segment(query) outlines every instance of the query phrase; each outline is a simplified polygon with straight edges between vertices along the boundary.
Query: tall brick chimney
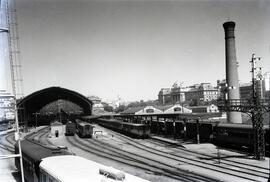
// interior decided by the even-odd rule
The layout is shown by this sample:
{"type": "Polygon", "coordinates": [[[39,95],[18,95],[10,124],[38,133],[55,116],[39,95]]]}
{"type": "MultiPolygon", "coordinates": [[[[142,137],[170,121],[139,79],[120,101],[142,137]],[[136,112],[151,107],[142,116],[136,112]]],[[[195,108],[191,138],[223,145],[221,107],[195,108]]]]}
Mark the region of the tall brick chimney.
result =
{"type": "MultiPolygon", "coordinates": [[[[225,44],[226,64],[226,79],[228,95],[228,99],[240,99],[239,87],[239,83],[237,65],[236,57],[235,38],[234,33],[235,23],[231,21],[227,22],[226,21],[223,25],[225,33],[225,44]]],[[[240,112],[227,112],[227,119],[229,123],[242,123],[242,119],[241,114],[240,112]]]]}

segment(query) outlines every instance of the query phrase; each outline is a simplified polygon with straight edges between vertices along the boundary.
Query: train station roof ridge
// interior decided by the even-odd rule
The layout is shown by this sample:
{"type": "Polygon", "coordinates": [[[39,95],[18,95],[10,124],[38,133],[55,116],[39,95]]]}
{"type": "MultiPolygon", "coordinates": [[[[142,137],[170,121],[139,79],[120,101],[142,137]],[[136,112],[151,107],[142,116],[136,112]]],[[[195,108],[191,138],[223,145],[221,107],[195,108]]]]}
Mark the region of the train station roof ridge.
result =
{"type": "Polygon", "coordinates": [[[63,125],[61,122],[57,121],[53,122],[49,125],[54,126],[59,126],[63,125]]]}
{"type": "Polygon", "coordinates": [[[22,99],[17,103],[18,108],[24,108],[26,113],[30,114],[36,112],[49,103],[61,99],[67,100],[76,104],[82,107],[84,112],[84,114],[91,114],[91,113],[93,102],[79,92],[75,91],[65,88],[53,86],[43,89],[39,90],[30,94],[22,99]]]}

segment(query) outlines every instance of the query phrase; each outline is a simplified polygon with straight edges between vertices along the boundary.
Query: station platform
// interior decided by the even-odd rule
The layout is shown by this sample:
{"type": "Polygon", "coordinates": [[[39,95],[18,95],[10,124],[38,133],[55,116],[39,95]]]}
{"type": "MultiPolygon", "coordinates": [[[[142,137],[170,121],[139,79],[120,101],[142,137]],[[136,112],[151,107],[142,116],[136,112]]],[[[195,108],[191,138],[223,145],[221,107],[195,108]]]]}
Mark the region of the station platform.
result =
{"type": "Polygon", "coordinates": [[[173,145],[181,147],[186,149],[187,150],[193,151],[210,154],[211,153],[215,153],[218,151],[216,150],[221,150],[224,152],[223,154],[238,156],[249,156],[246,154],[242,154],[244,153],[230,151],[229,149],[223,149],[211,143],[203,143],[197,144],[196,142],[192,141],[188,141],[181,139],[175,139],[162,136],[158,136],[154,135],[150,137],[151,139],[167,143],[171,145],[173,145]]]}
{"type": "Polygon", "coordinates": [[[172,145],[181,146],[179,147],[184,147],[184,145],[193,144],[195,143],[191,141],[185,141],[181,139],[175,139],[162,136],[152,135],[150,137],[151,139],[167,143],[172,145]]]}
{"type": "Polygon", "coordinates": [[[165,142],[171,144],[176,145],[180,145],[179,141],[173,139],[167,138],[161,137],[163,136],[157,136],[153,135],[149,137],[151,138],[151,139],[165,142]]]}

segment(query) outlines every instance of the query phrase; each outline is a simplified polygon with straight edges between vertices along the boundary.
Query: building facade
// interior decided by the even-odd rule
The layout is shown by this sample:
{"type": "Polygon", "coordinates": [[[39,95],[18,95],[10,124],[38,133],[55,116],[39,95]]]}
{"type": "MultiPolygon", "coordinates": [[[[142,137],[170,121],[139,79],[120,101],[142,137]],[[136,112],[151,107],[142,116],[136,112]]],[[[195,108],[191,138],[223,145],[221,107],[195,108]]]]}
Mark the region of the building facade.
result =
{"type": "Polygon", "coordinates": [[[185,92],[185,97],[186,101],[194,101],[198,103],[202,101],[203,102],[211,101],[213,100],[217,100],[217,99],[219,95],[219,90],[211,85],[210,83],[202,83],[199,85],[194,85],[190,90],[185,92]]]}
{"type": "Polygon", "coordinates": [[[4,90],[0,90],[0,121],[9,120],[13,120],[15,119],[14,106],[15,102],[14,97],[13,95],[9,93],[4,90]]]}
{"type": "Polygon", "coordinates": [[[173,88],[172,86],[171,93],[171,98],[172,104],[181,103],[186,101],[186,93],[189,89],[190,88],[183,87],[176,85],[173,88]]]}
{"type": "Polygon", "coordinates": [[[171,89],[169,88],[162,88],[159,92],[158,96],[158,100],[161,105],[171,104],[169,103],[173,102],[171,100],[171,89]]]}
{"type": "Polygon", "coordinates": [[[56,121],[50,124],[51,133],[51,136],[60,137],[58,136],[63,136],[64,134],[64,128],[63,124],[57,121],[56,121]]]}
{"type": "Polygon", "coordinates": [[[101,102],[102,99],[97,96],[88,96],[90,97],[86,97],[93,102],[92,110],[94,111],[99,110],[104,110],[104,107],[102,103],[101,102]]]}
{"type": "Polygon", "coordinates": [[[200,83],[202,84],[197,84],[187,87],[177,86],[179,85],[175,84],[170,88],[162,88],[160,91],[158,96],[159,102],[162,105],[170,104],[174,104],[186,102],[196,102],[196,103],[209,101],[216,100],[217,100],[220,95],[220,91],[219,89],[214,87],[209,83],[200,83]]]}
{"type": "MultiPolygon", "coordinates": [[[[260,99],[269,99],[270,85],[270,72],[266,72],[263,76],[257,75],[257,78],[255,82],[255,86],[256,92],[260,99]]],[[[251,100],[253,96],[253,86],[251,81],[250,83],[246,83],[240,84],[239,91],[240,89],[240,99],[244,99],[251,100]]],[[[218,79],[217,84],[217,85],[220,91],[220,97],[221,99],[225,99],[226,97],[226,89],[227,91],[226,84],[226,80],[219,81],[218,79]]]]}

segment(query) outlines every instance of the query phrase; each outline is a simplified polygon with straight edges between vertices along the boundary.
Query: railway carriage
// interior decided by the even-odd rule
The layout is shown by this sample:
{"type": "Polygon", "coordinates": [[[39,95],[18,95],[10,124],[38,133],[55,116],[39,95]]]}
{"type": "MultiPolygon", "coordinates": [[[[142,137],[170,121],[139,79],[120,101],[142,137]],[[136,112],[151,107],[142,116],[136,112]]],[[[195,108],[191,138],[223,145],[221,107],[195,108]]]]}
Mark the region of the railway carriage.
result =
{"type": "Polygon", "coordinates": [[[187,122],[186,125],[186,137],[189,139],[196,139],[197,133],[197,126],[196,122],[187,122]]]}
{"type": "Polygon", "coordinates": [[[91,138],[93,134],[93,130],[94,126],[86,122],[81,122],[77,123],[77,133],[79,137],[86,138],[91,138]]]}
{"type": "MultiPolygon", "coordinates": [[[[103,181],[110,182],[122,181],[135,182],[147,182],[147,180],[131,175],[113,168],[105,166],[101,164],[76,156],[64,149],[57,147],[47,147],[42,145],[38,143],[27,140],[21,141],[23,159],[23,163],[25,178],[26,182],[89,182],[87,181],[95,182],[99,182],[103,181]]],[[[20,170],[19,158],[15,158],[15,164],[18,170],[20,170]]],[[[18,153],[18,144],[15,144],[15,152],[18,153]]]]}
{"type": "Polygon", "coordinates": [[[184,121],[178,120],[176,120],[175,123],[175,127],[176,137],[185,138],[186,130],[185,124],[184,121]]]}
{"type": "Polygon", "coordinates": [[[199,134],[200,132],[200,140],[203,142],[212,142],[213,138],[213,127],[215,124],[216,123],[212,123],[204,122],[205,123],[200,123],[199,134]]]}
{"type": "MultiPolygon", "coordinates": [[[[23,160],[24,173],[26,181],[30,182],[34,182],[39,181],[39,175],[40,171],[39,169],[39,165],[43,158],[51,156],[64,155],[69,155],[73,154],[69,152],[65,149],[57,147],[52,147],[44,146],[40,144],[30,140],[21,140],[21,145],[23,160]]],[[[19,158],[15,158],[15,166],[16,166],[19,171],[20,169],[20,163],[19,158]]],[[[15,154],[18,154],[19,152],[18,148],[18,144],[16,142],[15,147],[15,154]]]]}
{"type": "MultiPolygon", "coordinates": [[[[252,125],[240,124],[233,124],[221,123],[214,127],[214,135],[215,133],[214,141],[216,144],[224,146],[229,146],[235,148],[247,148],[251,151],[253,150],[254,146],[254,131],[252,125]]],[[[264,125],[265,138],[266,152],[270,153],[269,152],[269,125],[264,125]]]]}
{"type": "Polygon", "coordinates": [[[124,134],[127,135],[138,138],[146,138],[149,136],[150,132],[150,126],[147,124],[143,124],[133,123],[123,122],[119,120],[113,119],[98,119],[98,124],[102,126],[116,131],[124,134]]]}
{"type": "Polygon", "coordinates": [[[165,123],[164,121],[164,128],[165,126],[164,130],[164,134],[167,135],[173,135],[174,133],[174,125],[172,120],[169,120],[167,118],[165,123]]]}
{"type": "Polygon", "coordinates": [[[197,140],[197,133],[199,132],[200,141],[203,142],[211,142],[213,139],[213,128],[215,124],[215,123],[206,122],[202,122],[198,123],[194,121],[191,121],[186,123],[186,136],[188,139],[192,139],[197,140]]]}
{"type": "Polygon", "coordinates": [[[143,124],[126,123],[123,123],[123,130],[122,128],[123,133],[124,133],[131,136],[142,138],[147,138],[150,134],[150,129],[149,125],[143,124]]]}
{"type": "Polygon", "coordinates": [[[67,156],[49,157],[42,160],[40,164],[40,179],[45,182],[89,182],[87,181],[96,182],[102,182],[100,181],[109,182],[123,181],[132,182],[147,182],[147,180],[128,174],[114,168],[105,166],[101,164],[83,158],[78,156],[71,156],[69,155],[67,156]]]}
{"type": "Polygon", "coordinates": [[[74,135],[76,132],[76,124],[74,122],[68,121],[66,124],[66,130],[65,135],[68,136],[74,136],[74,135]]]}
{"type": "Polygon", "coordinates": [[[108,128],[118,131],[122,131],[123,127],[123,125],[121,121],[116,119],[98,119],[98,124],[107,128],[108,128]]]}
{"type": "Polygon", "coordinates": [[[164,135],[165,133],[165,122],[163,121],[152,121],[151,123],[150,130],[151,128],[151,133],[164,135]]]}
{"type": "MultiPolygon", "coordinates": [[[[223,123],[218,120],[218,122],[212,119],[206,119],[202,121],[197,122],[193,118],[188,121],[175,121],[175,127],[173,127],[173,122],[167,122],[158,120],[153,120],[149,126],[151,131],[145,130],[147,136],[151,133],[165,135],[163,134],[171,135],[175,134],[175,137],[179,137],[187,139],[197,140],[197,132],[199,132],[199,136],[200,142],[210,142],[225,147],[239,149],[245,151],[252,151],[254,147],[254,131],[252,125],[242,124],[233,124],[223,123]]],[[[138,131],[136,124],[132,123],[123,122],[119,120],[113,119],[104,118],[100,118],[98,121],[99,125],[121,132],[127,135],[135,136],[137,137],[144,136],[144,134],[138,131]]],[[[269,156],[269,125],[265,125],[263,129],[265,133],[265,146],[266,156],[269,156]]]]}

